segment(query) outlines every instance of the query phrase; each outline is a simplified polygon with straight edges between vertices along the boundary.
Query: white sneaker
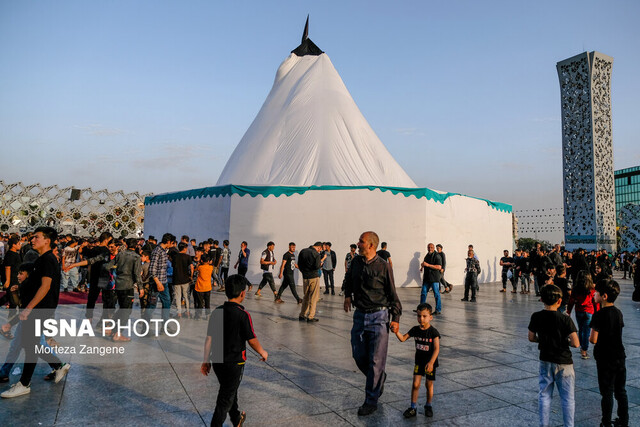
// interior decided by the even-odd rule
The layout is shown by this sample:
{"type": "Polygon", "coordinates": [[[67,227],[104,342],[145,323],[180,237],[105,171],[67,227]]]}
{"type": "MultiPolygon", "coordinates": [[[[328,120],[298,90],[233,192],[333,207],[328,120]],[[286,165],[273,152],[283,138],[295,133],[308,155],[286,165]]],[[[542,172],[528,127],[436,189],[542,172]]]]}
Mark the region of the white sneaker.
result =
{"type": "Polygon", "coordinates": [[[12,398],[22,396],[30,393],[30,386],[23,386],[21,382],[19,381],[14,384],[7,390],[0,394],[0,397],[5,398],[12,398]]]}
{"type": "Polygon", "coordinates": [[[55,378],[54,382],[57,383],[61,381],[67,374],[70,368],[70,364],[69,363],[65,363],[65,364],[55,371],[55,378]]]}

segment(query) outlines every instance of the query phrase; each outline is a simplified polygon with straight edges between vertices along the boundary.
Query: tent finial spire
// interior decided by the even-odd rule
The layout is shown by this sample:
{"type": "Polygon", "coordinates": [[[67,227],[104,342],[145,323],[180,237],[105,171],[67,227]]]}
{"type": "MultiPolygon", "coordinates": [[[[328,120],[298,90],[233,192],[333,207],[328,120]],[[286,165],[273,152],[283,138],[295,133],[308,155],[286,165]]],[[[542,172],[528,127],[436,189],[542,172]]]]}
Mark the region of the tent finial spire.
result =
{"type": "Polygon", "coordinates": [[[309,19],[309,14],[308,14],[305,25],[301,42],[302,44],[307,38],[308,40],[309,19]]]}

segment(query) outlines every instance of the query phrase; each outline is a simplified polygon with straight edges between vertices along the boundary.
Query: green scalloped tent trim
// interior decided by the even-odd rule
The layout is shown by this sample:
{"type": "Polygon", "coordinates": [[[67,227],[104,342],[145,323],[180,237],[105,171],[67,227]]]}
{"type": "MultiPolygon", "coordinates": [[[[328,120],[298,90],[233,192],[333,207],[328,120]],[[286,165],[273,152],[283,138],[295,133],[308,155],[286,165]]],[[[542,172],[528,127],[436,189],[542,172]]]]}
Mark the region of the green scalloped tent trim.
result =
{"type": "Polygon", "coordinates": [[[148,205],[164,203],[196,198],[228,196],[235,194],[242,197],[248,195],[252,197],[262,196],[267,197],[271,195],[278,197],[283,195],[288,197],[295,194],[303,194],[308,191],[339,190],[352,190],[367,189],[371,191],[378,190],[383,192],[390,191],[393,195],[401,194],[406,197],[413,196],[418,199],[423,198],[441,203],[445,202],[449,197],[456,196],[468,197],[486,202],[493,209],[507,213],[512,213],[512,206],[508,204],[465,195],[458,193],[440,193],[427,188],[413,188],[370,186],[260,186],[225,185],[223,186],[209,187],[150,196],[146,197],[144,204],[148,205]]]}

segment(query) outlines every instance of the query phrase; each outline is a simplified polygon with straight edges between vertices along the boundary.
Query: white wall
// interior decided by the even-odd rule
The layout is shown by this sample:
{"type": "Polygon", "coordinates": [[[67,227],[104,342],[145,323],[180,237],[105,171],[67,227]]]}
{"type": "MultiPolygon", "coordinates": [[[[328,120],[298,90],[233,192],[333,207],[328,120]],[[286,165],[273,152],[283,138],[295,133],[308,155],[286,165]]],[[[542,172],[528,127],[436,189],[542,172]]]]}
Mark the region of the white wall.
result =
{"type": "Polygon", "coordinates": [[[447,256],[446,279],[455,285],[462,285],[468,243],[473,244],[480,259],[483,271],[480,282],[498,281],[500,276],[499,261],[503,249],[511,249],[512,231],[511,214],[498,211],[488,206],[486,202],[463,196],[452,196],[444,204],[374,189],[308,191],[302,195],[258,197],[233,195],[229,197],[199,199],[145,206],[145,235],[154,234],[157,238],[167,231],[179,236],[185,233],[200,240],[210,237],[220,240],[227,238],[231,241],[232,265],[236,260],[241,240],[246,240],[251,251],[248,278],[255,283],[260,282],[259,256],[269,240],[275,241],[278,273],[282,256],[288,249],[288,242],[295,241],[298,251],[319,240],[332,242],[338,261],[335,277],[336,287],[340,287],[344,273],[344,259],[351,243],[356,243],[360,234],[368,229],[377,232],[381,240],[387,242],[394,266],[396,286],[420,286],[421,276],[418,270],[429,242],[441,243],[447,256]]]}

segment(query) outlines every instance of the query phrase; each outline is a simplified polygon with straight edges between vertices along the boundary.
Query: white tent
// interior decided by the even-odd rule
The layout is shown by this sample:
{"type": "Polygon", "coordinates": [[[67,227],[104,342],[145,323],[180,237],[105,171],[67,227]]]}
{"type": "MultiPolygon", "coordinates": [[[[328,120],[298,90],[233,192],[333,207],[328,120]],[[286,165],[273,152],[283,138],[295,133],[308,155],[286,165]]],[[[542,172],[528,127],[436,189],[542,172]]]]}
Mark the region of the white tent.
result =
{"type": "Polygon", "coordinates": [[[235,259],[241,241],[247,241],[252,252],[248,277],[253,281],[260,280],[259,255],[270,239],[276,243],[276,252],[286,253],[288,242],[295,241],[300,249],[318,240],[331,241],[339,259],[336,276],[339,287],[344,270],[342,261],[351,243],[355,243],[361,231],[374,230],[389,244],[397,284],[401,286],[419,285],[418,268],[428,242],[442,243],[448,256],[447,280],[461,284],[467,245],[473,243],[484,269],[481,281],[495,281],[499,276],[498,260],[505,248],[511,249],[512,222],[510,205],[417,187],[386,149],[360,112],[330,60],[305,34],[302,44],[279,66],[273,87],[260,111],[231,156],[218,181],[217,186],[149,197],[145,202],[145,234],[158,236],[165,232],[188,235],[199,240],[211,237],[230,240],[235,259]]]}

